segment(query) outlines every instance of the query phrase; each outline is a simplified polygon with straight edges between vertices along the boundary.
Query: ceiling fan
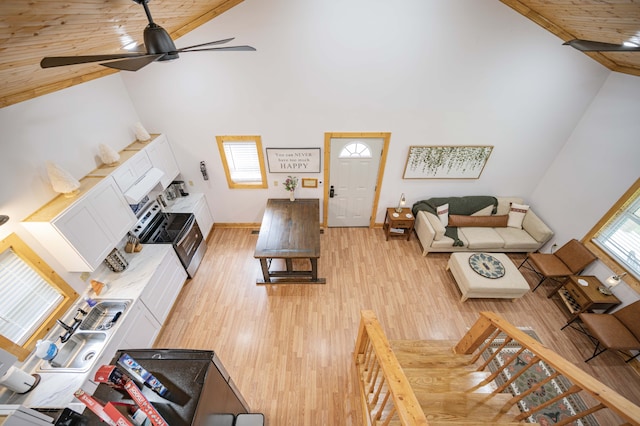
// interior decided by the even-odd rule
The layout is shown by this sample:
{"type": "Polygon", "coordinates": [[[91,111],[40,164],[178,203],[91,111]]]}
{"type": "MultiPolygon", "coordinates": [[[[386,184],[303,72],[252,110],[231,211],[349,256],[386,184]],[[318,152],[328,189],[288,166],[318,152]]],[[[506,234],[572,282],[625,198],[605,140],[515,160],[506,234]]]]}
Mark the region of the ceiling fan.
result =
{"type": "Polygon", "coordinates": [[[147,52],[78,56],[44,57],[40,64],[42,68],[46,68],[105,61],[99,65],[120,70],[136,71],[155,61],[167,61],[179,58],[179,53],[199,51],[255,51],[256,49],[250,46],[204,47],[226,43],[234,39],[231,38],[195,45],[178,49],[165,29],[153,22],[151,14],[147,4],[150,0],[132,0],[143,6],[149,23],[144,30],[144,46],[147,52]]]}
{"type": "Polygon", "coordinates": [[[621,45],[594,41],[577,39],[573,39],[562,44],[568,45],[578,50],[587,52],[592,51],[600,51],[623,52],[640,52],[640,46],[634,43],[622,44],[621,45]]]}

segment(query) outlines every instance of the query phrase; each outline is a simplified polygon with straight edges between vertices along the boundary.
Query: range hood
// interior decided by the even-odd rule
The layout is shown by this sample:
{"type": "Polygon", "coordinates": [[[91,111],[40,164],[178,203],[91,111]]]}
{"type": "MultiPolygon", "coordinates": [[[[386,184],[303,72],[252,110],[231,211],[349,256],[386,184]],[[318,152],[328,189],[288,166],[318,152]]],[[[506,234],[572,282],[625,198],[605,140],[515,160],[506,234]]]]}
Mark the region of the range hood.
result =
{"type": "Polygon", "coordinates": [[[127,201],[131,204],[137,204],[159,183],[164,174],[164,172],[157,168],[153,167],[145,173],[145,175],[129,188],[124,194],[127,201]]]}

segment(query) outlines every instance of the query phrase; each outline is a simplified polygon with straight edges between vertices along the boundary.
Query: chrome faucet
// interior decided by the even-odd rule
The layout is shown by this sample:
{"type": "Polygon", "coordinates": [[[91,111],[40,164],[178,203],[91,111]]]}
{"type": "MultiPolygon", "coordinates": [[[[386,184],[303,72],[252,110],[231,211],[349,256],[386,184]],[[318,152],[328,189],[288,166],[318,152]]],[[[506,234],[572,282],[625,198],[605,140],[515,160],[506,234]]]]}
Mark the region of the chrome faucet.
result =
{"type": "Polygon", "coordinates": [[[81,309],[78,309],[76,314],[73,319],[73,324],[70,326],[66,324],[59,318],[56,322],[66,330],[65,334],[59,336],[62,343],[66,343],[71,337],[77,329],[82,322],[82,318],[78,316],[83,316],[87,314],[87,312],[81,309]]]}

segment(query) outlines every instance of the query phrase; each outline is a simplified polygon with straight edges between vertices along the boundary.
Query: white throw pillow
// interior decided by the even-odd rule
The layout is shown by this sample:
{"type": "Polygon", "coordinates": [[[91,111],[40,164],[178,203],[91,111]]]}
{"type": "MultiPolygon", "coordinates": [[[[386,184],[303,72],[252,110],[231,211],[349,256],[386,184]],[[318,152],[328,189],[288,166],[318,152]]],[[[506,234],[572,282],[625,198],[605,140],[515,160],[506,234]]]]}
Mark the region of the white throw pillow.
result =
{"type": "Polygon", "coordinates": [[[519,229],[522,229],[522,224],[525,216],[530,206],[528,205],[519,204],[515,203],[511,203],[508,215],[508,221],[507,226],[519,229]]]}
{"type": "Polygon", "coordinates": [[[448,226],[448,223],[449,203],[436,207],[438,217],[444,227],[448,226]]]}
{"type": "Polygon", "coordinates": [[[424,215],[428,221],[431,225],[435,232],[434,240],[436,241],[441,240],[444,236],[446,230],[440,221],[435,215],[425,212],[424,215]]]}

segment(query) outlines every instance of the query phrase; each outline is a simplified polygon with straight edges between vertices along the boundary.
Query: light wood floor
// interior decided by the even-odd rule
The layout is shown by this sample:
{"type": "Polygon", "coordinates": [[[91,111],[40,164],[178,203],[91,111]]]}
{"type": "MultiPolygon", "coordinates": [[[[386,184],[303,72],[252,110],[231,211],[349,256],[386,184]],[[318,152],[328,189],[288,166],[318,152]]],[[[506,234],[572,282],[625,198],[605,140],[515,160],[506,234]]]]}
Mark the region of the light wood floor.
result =
{"type": "MultiPolygon", "coordinates": [[[[195,278],[186,284],[155,346],[166,348],[210,349],[216,351],[254,412],[263,412],[270,426],[361,425],[362,421],[359,411],[356,383],[351,359],[361,308],[375,311],[389,339],[459,339],[477,318],[477,312],[484,310],[497,312],[515,325],[533,327],[543,343],[640,406],[640,377],[614,353],[606,353],[587,364],[583,362],[592,349],[585,337],[572,329],[559,330],[567,318],[554,301],[547,298],[543,287],[516,301],[493,299],[471,299],[463,303],[452,276],[445,268],[449,254],[432,254],[422,258],[417,239],[385,241],[382,229],[346,228],[329,228],[321,237],[322,254],[319,263],[319,276],[327,278],[326,285],[302,285],[256,286],[255,281],[260,275],[259,261],[253,258],[257,236],[248,229],[219,228],[210,236],[207,254],[195,278]]],[[[511,256],[518,264],[525,256],[516,254],[511,256]]]]}

